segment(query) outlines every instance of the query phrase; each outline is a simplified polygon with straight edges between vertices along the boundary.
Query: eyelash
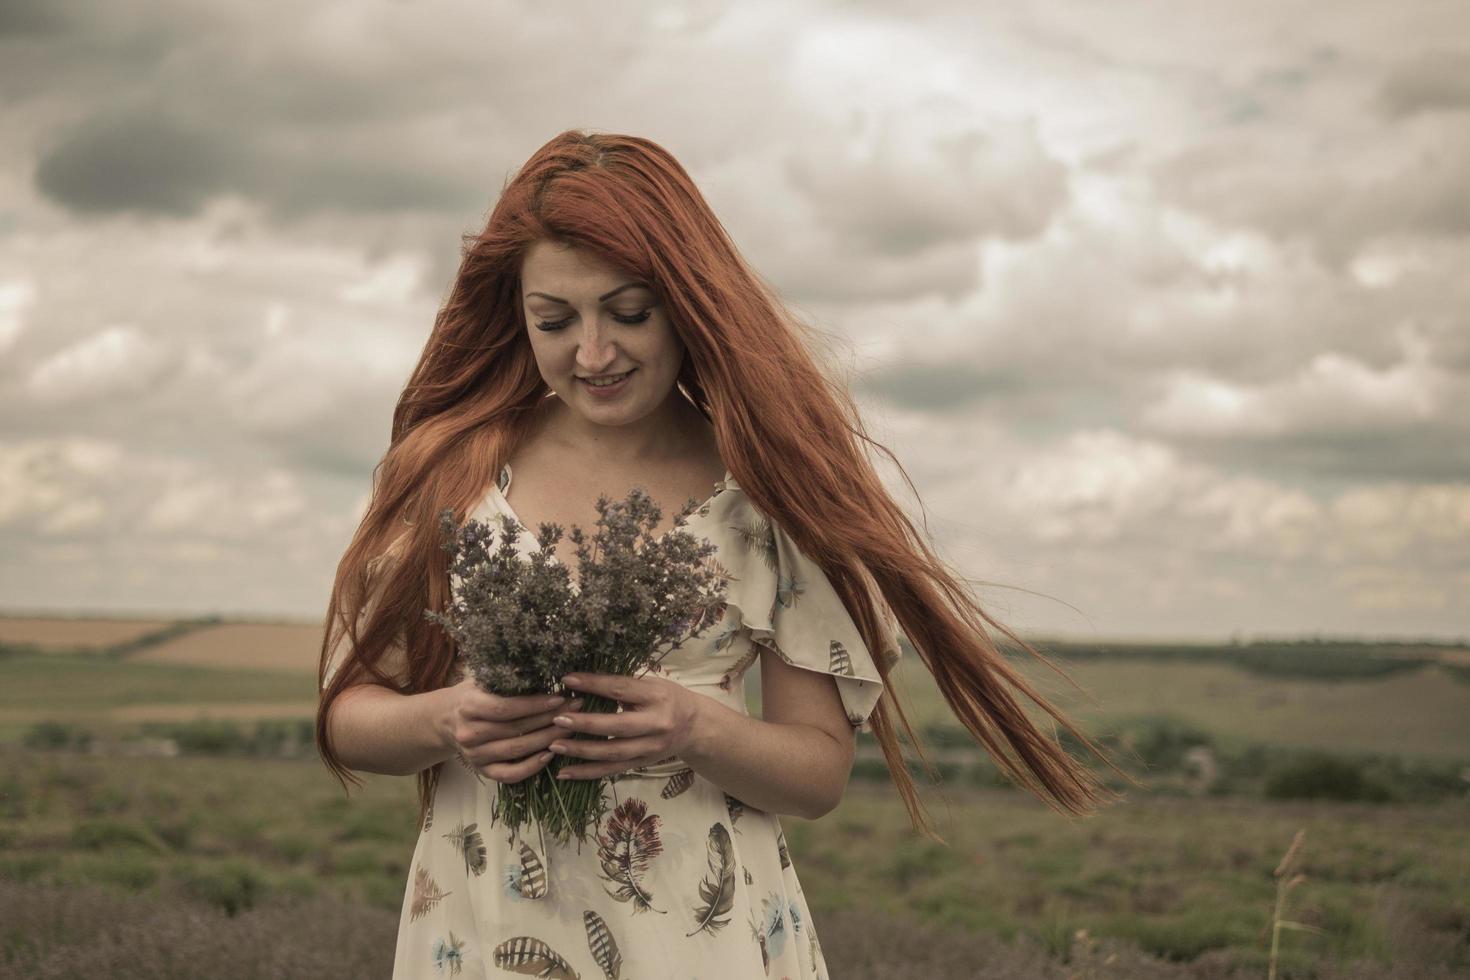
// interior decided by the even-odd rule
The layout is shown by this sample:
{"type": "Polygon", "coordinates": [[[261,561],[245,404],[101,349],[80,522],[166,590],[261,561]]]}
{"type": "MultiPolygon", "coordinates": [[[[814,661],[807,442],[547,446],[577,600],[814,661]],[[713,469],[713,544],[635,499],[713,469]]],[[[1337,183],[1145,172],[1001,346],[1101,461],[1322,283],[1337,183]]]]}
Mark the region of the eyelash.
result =
{"type": "MultiPolygon", "coordinates": [[[[621,323],[631,325],[640,324],[648,320],[651,315],[651,309],[646,309],[639,314],[629,317],[613,314],[614,319],[621,323]]],[[[558,321],[538,321],[536,325],[541,331],[554,332],[565,327],[572,317],[568,317],[558,321]]]]}

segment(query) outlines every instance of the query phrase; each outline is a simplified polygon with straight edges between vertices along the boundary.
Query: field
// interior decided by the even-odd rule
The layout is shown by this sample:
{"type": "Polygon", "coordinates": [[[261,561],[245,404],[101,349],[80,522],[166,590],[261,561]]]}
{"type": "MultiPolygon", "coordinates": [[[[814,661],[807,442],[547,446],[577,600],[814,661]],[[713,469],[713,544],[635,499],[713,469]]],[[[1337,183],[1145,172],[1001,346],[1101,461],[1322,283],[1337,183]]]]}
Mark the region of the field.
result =
{"type": "MultiPolygon", "coordinates": [[[[1027,794],[997,786],[994,770],[950,722],[916,656],[905,657],[901,699],[944,779],[921,789],[944,846],[915,834],[866,737],[844,804],[819,821],[782,818],[834,977],[1265,977],[1277,864],[1298,830],[1305,831],[1286,915],[1314,929],[1282,933],[1279,977],[1453,977],[1470,971],[1470,683],[1440,659],[1377,672],[1360,658],[1337,677],[1313,659],[1313,677],[1272,675],[1205,656],[1111,653],[1056,657],[1100,705],[1095,707],[1041,666],[1020,661],[1050,696],[1144,763],[1149,788],[1088,819],[1064,820],[1027,794]],[[1180,761],[1210,750],[1220,769],[1210,780],[1180,761]]],[[[346,796],[309,749],[318,630],[307,626],[223,623],[61,626],[54,633],[0,619],[0,974],[32,976],[386,976],[416,828],[413,781],[365,774],[365,787],[346,796]]],[[[758,679],[750,679],[752,713],[759,712],[758,679]]]]}

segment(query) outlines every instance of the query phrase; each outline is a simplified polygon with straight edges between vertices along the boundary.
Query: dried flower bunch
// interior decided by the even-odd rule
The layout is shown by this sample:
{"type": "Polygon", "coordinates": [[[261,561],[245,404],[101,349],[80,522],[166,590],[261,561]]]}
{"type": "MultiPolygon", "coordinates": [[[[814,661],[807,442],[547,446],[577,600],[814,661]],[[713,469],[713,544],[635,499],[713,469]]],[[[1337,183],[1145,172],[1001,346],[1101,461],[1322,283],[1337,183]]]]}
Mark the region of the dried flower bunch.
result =
{"type": "MultiPolygon", "coordinates": [[[[541,523],[536,550],[523,560],[515,546],[524,527],[511,516],[457,523],[449,509],[440,513],[443,547],[450,555],[451,599],[445,614],[426,609],[424,617],[441,625],[454,641],[466,671],[484,691],[504,696],[562,692],[561,678],[572,671],[637,676],[725,616],[728,573],[712,558],[718,547],[681,529],[699,502],[692,498],[674,518],[674,528],[660,536],[650,534],[662,515],[658,505],[636,486],[621,503],[599,496],[597,528],[591,540],[575,525],[568,536],[577,545],[578,579],[573,585],[569,568],[556,559],[554,549],[564,533],[560,524],[541,523]]],[[[605,809],[602,790],[605,779],[556,781],[555,773],[567,760],[558,758],[520,783],[500,784],[492,820],[516,829],[534,818],[544,832],[565,843],[572,834],[584,841],[605,809]]],[[[584,713],[617,711],[617,702],[579,691],[584,713]]],[[[602,737],[574,732],[571,737],[602,737]]]]}

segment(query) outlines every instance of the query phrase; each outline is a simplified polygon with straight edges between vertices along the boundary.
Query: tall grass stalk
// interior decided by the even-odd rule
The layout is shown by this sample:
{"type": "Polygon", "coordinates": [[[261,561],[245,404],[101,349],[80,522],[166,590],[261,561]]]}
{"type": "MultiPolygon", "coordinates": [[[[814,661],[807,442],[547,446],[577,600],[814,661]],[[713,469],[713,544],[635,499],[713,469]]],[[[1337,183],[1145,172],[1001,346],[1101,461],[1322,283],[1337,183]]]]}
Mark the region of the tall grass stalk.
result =
{"type": "Polygon", "coordinates": [[[1285,900],[1290,891],[1305,879],[1305,874],[1300,872],[1292,874],[1294,864],[1305,836],[1305,828],[1297,831],[1285,854],[1273,873],[1277,881],[1276,897],[1271,920],[1271,941],[1268,970],[1268,980],[1276,980],[1281,929],[1293,929],[1321,934],[1324,930],[1307,924],[1283,918],[1285,900]]]}

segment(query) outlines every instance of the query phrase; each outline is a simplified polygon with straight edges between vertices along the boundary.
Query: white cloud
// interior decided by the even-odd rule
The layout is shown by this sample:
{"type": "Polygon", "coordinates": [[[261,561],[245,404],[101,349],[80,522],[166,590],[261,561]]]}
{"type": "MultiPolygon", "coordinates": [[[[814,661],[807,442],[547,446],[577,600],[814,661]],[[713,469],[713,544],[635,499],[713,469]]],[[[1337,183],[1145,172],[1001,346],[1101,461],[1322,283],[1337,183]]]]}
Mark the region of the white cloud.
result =
{"type": "Polygon", "coordinates": [[[1041,516],[1031,529],[1039,539],[1049,541],[1084,540],[1093,542],[1116,537],[1128,530],[1129,525],[1166,507],[1175,492],[1180,466],[1174,451],[1165,445],[1140,442],[1112,430],[1075,432],[1052,451],[1036,454],[1017,465],[1006,489],[1016,506],[1023,506],[1041,516]]]}
{"type": "Polygon", "coordinates": [[[102,507],[95,492],[118,472],[123,449],[115,443],[80,437],[57,440],[31,439],[0,443],[0,527],[36,528],[46,533],[60,533],[98,526],[103,516],[102,507]]]}
{"type": "Polygon", "coordinates": [[[174,461],[161,461],[148,467],[162,484],[142,517],[148,529],[159,532],[184,532],[195,538],[240,539],[266,531],[304,513],[308,502],[295,477],[284,470],[274,469],[243,480],[207,470],[196,465],[174,461]]]}
{"type": "Polygon", "coordinates": [[[84,399],[93,400],[147,391],[174,364],[174,358],[167,350],[132,324],[118,324],[104,329],[55,352],[32,369],[27,380],[28,390],[38,400],[44,402],[60,402],[84,399]]]}
{"type": "Polygon", "coordinates": [[[355,304],[387,304],[402,305],[413,299],[421,284],[425,269],[421,257],[412,255],[398,255],[380,263],[368,270],[358,279],[343,285],[338,292],[341,299],[355,304]]]}
{"type": "Polygon", "coordinates": [[[34,282],[28,279],[0,280],[0,352],[4,352],[15,344],[24,328],[24,315],[35,299],[36,292],[34,282]]]}
{"type": "Polygon", "coordinates": [[[1172,372],[1162,380],[1162,393],[1140,413],[1140,424],[1147,430],[1178,435],[1249,436],[1295,433],[1358,433],[1401,429],[1423,424],[1442,412],[1450,411],[1449,393],[1456,382],[1435,365],[1429,345],[1409,326],[1397,331],[1403,359],[1381,370],[1334,351],[1322,351],[1289,377],[1255,386],[1230,382],[1189,368],[1172,372]]]}

